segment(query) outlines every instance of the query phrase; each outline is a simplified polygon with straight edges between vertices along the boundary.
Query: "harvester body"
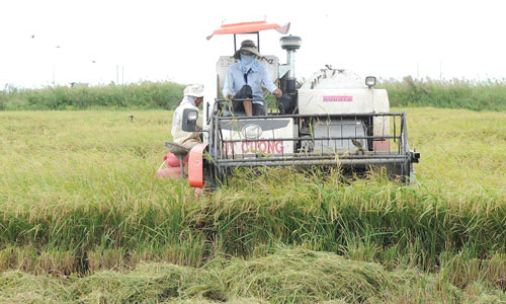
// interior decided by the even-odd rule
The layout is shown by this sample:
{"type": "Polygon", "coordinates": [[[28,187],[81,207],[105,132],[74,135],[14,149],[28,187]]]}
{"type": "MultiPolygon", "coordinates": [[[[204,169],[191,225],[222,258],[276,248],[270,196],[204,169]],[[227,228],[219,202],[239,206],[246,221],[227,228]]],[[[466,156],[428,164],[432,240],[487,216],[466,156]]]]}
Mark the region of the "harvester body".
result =
{"type": "Polygon", "coordinates": [[[413,179],[413,163],[418,162],[419,154],[410,150],[408,139],[406,113],[390,113],[387,90],[373,88],[376,79],[374,77],[362,78],[352,72],[341,69],[334,69],[328,66],[318,71],[302,85],[298,84],[295,73],[295,52],[300,45],[300,38],[289,36],[282,38],[282,46],[287,52],[287,64],[280,66],[277,56],[264,56],[258,61],[265,66],[284,93],[278,101],[275,109],[269,109],[269,115],[248,117],[243,113],[232,111],[231,100],[220,99],[227,68],[236,63],[233,57],[221,56],[216,67],[217,71],[214,96],[206,96],[204,108],[204,143],[208,146],[203,154],[201,144],[193,158],[196,164],[192,163],[192,152],[190,152],[189,173],[190,180],[200,179],[195,185],[217,186],[226,180],[233,168],[267,166],[271,167],[292,166],[311,168],[315,166],[326,167],[339,167],[344,173],[363,173],[375,168],[383,168],[390,177],[399,178],[406,182],[413,179]]]}

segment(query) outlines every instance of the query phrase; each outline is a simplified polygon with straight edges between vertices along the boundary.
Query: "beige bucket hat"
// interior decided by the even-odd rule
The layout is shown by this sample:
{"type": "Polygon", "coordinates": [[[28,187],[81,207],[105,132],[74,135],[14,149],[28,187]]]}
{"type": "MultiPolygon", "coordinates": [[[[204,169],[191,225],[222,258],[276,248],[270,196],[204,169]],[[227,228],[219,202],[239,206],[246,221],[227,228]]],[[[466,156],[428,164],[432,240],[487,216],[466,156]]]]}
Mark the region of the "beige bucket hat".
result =
{"type": "Polygon", "coordinates": [[[184,90],[184,95],[187,96],[202,97],[204,96],[204,86],[200,84],[195,84],[197,85],[193,85],[187,86],[184,90]]]}
{"type": "Polygon", "coordinates": [[[236,59],[240,59],[240,52],[243,51],[247,51],[252,53],[256,55],[259,59],[261,56],[256,45],[255,44],[252,40],[244,40],[241,44],[241,48],[235,52],[234,57],[236,59]]]}

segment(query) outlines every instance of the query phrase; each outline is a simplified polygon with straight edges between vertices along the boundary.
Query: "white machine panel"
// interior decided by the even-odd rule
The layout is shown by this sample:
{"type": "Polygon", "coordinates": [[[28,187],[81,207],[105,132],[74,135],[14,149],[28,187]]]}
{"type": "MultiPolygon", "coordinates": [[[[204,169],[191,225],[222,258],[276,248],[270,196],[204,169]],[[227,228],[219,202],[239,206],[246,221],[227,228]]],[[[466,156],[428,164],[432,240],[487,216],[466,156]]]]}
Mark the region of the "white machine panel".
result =
{"type": "Polygon", "coordinates": [[[299,114],[335,114],[358,113],[387,113],[389,110],[389,105],[388,96],[386,90],[364,89],[300,89],[298,93],[299,114]]]}
{"type": "MultiPolygon", "coordinates": [[[[299,113],[312,115],[317,114],[346,114],[389,113],[389,103],[387,91],[383,89],[300,89],[298,92],[298,99],[299,113]]],[[[383,117],[381,118],[374,118],[374,136],[387,136],[390,134],[389,129],[389,117],[383,117]]]]}
{"type": "Polygon", "coordinates": [[[293,138],[297,136],[294,126],[294,122],[293,118],[281,118],[277,119],[268,119],[258,120],[260,119],[230,121],[221,125],[223,137],[223,141],[232,140],[241,140],[240,142],[230,143],[226,143],[223,148],[225,153],[229,155],[244,155],[253,154],[258,152],[268,154],[280,154],[293,153],[294,149],[293,145],[293,141],[281,141],[280,138],[293,138]]]}

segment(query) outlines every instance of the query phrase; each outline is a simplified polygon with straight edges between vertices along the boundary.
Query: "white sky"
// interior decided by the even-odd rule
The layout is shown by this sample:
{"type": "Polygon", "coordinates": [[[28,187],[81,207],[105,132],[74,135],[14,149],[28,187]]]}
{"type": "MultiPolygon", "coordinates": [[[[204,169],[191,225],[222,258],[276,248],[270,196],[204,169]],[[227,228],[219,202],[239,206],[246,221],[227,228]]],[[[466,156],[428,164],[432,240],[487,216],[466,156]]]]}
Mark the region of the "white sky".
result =
{"type": "MultiPolygon", "coordinates": [[[[41,87],[55,83],[66,85],[71,82],[87,82],[93,85],[121,81],[127,82],[171,80],[183,83],[205,83],[209,77],[215,77],[215,65],[219,55],[233,55],[233,36],[215,36],[209,42],[204,38],[225,23],[261,20],[281,24],[292,22],[290,33],[302,37],[302,46],[297,55],[297,73],[299,77],[307,77],[326,64],[352,70],[363,76],[372,75],[382,78],[399,78],[409,75],[439,79],[441,73],[444,78],[486,79],[491,78],[504,79],[506,72],[506,16],[506,1],[442,1],[376,0],[350,1],[292,1],[237,1],[194,1],[188,0],[102,1],[0,0],[0,90],[7,84],[19,87],[41,87]]],[[[274,31],[261,32],[261,53],[277,55],[284,63],[286,54],[279,47],[280,34],[274,31]]]]}

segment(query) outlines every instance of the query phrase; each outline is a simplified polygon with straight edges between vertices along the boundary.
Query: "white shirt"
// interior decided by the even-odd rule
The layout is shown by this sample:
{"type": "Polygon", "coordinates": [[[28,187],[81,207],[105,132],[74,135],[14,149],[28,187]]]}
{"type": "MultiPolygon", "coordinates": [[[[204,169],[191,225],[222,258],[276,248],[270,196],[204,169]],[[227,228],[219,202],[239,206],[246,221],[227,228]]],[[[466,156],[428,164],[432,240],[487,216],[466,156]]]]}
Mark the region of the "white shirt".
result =
{"type": "MultiPolygon", "coordinates": [[[[173,137],[173,141],[178,144],[191,148],[199,142],[199,138],[200,132],[187,132],[182,130],[183,117],[183,113],[184,109],[189,108],[199,111],[194,102],[195,98],[191,96],[185,96],[180,104],[176,109],[174,113],[172,124],[172,128],[171,133],[173,137]]],[[[203,119],[200,113],[197,122],[197,127],[202,129],[203,125],[203,119]]]]}
{"type": "MultiPolygon", "coordinates": [[[[222,93],[224,97],[228,94],[236,95],[236,94],[243,86],[247,84],[251,86],[254,99],[262,99],[263,101],[262,85],[271,93],[278,88],[275,85],[272,81],[266,67],[261,64],[260,63],[257,71],[250,70],[250,71],[247,77],[248,82],[246,83],[242,69],[240,61],[235,64],[231,66],[227,69],[227,74],[226,76],[222,93]]],[[[252,101],[255,103],[262,104],[262,102],[258,101],[252,101]]]]}

